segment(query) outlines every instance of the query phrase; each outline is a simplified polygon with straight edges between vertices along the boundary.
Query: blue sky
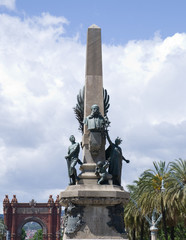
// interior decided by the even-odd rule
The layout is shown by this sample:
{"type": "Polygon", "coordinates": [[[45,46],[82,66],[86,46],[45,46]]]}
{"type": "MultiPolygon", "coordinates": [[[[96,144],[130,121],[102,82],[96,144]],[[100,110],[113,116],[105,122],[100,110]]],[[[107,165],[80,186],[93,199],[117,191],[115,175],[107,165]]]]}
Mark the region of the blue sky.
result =
{"type": "Polygon", "coordinates": [[[86,40],[87,28],[94,23],[101,27],[102,31],[103,73],[104,87],[108,90],[111,105],[108,116],[111,122],[110,135],[113,141],[118,136],[123,139],[122,146],[124,156],[131,160],[130,164],[123,163],[123,172],[122,183],[124,187],[138,178],[142,171],[153,167],[153,161],[164,161],[168,162],[180,157],[185,159],[186,151],[185,145],[186,139],[186,99],[185,95],[186,83],[185,79],[186,71],[186,32],[185,25],[186,19],[185,10],[186,5],[185,1],[153,1],[99,1],[21,0],[0,0],[0,120],[0,212],[2,212],[2,202],[5,194],[9,194],[10,200],[15,193],[19,202],[28,202],[33,198],[38,202],[46,202],[51,193],[54,197],[68,185],[67,169],[65,157],[69,144],[69,136],[73,133],[79,143],[82,135],[78,130],[78,123],[75,118],[72,108],[76,105],[76,96],[85,83],[86,40]]]}
{"type": "MultiPolygon", "coordinates": [[[[163,38],[173,35],[176,32],[185,32],[185,22],[186,18],[185,14],[186,4],[184,0],[175,1],[171,0],[163,0],[165,1],[158,0],[154,1],[144,0],[140,1],[136,0],[119,0],[115,1],[111,0],[96,0],[93,2],[90,0],[55,0],[51,1],[47,0],[16,0],[16,11],[9,11],[10,14],[17,15],[22,17],[27,16],[36,16],[41,15],[42,12],[48,12],[52,15],[57,16],[63,16],[69,21],[69,25],[66,28],[66,36],[74,36],[77,32],[80,33],[81,41],[85,43],[87,27],[95,23],[100,26],[104,30],[102,34],[103,42],[110,44],[126,44],[129,40],[148,39],[153,38],[155,32],[159,32],[163,38]]],[[[0,11],[5,12],[5,8],[0,11]]],[[[5,2],[9,0],[1,0],[5,2]]]]}

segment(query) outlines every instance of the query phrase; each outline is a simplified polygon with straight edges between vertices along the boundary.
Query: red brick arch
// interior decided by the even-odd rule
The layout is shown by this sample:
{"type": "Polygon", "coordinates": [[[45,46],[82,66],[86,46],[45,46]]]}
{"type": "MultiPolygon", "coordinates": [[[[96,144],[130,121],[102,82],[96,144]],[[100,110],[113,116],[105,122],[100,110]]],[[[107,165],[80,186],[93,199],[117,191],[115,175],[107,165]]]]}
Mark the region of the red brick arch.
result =
{"type": "Polygon", "coordinates": [[[55,203],[51,194],[49,197],[48,203],[37,203],[33,200],[28,203],[18,203],[16,196],[15,194],[11,202],[10,203],[9,199],[7,194],[3,202],[4,214],[4,221],[7,227],[11,234],[11,240],[21,240],[21,230],[24,225],[28,222],[36,222],[42,227],[43,231],[43,240],[60,240],[60,226],[61,212],[61,208],[59,202],[59,196],[57,196],[55,203]]]}
{"type": "Polygon", "coordinates": [[[17,237],[20,238],[21,236],[21,232],[22,228],[26,223],[30,222],[34,222],[38,223],[41,227],[43,231],[43,239],[47,239],[47,226],[45,222],[41,216],[39,217],[37,217],[33,216],[24,218],[24,217],[23,215],[23,220],[19,225],[17,228],[17,237]]]}

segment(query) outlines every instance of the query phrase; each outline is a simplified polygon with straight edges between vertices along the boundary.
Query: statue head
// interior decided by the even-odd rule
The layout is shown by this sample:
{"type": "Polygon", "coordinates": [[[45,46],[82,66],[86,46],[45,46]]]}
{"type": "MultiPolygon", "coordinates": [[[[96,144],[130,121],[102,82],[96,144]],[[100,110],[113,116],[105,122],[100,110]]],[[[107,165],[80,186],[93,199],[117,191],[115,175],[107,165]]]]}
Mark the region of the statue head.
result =
{"type": "Polygon", "coordinates": [[[98,166],[96,167],[100,167],[99,168],[103,166],[103,162],[102,161],[98,161],[96,165],[98,166]]]}
{"type": "Polygon", "coordinates": [[[118,137],[115,139],[115,144],[118,145],[120,145],[122,141],[122,139],[118,137]]]}
{"type": "Polygon", "coordinates": [[[69,139],[71,142],[75,142],[75,138],[74,135],[71,135],[69,139]]]}
{"type": "Polygon", "coordinates": [[[99,106],[96,104],[95,104],[91,106],[91,114],[94,115],[98,115],[99,113],[99,106]]]}

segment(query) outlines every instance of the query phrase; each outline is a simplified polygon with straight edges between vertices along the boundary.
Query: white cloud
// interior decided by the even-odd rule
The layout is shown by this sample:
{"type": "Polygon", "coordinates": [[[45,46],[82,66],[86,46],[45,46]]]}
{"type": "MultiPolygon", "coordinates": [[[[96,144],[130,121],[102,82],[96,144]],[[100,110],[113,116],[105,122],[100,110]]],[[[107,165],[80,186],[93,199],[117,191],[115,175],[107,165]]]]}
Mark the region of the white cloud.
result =
{"type": "Polygon", "coordinates": [[[17,1],[13,0],[0,0],[0,7],[3,6],[10,10],[15,10],[15,2],[17,1]]]}
{"type": "MultiPolygon", "coordinates": [[[[21,19],[4,14],[0,16],[0,76],[0,133],[0,196],[2,201],[5,194],[9,194],[10,198],[15,193],[20,201],[28,201],[34,198],[37,202],[46,201],[50,193],[55,195],[61,189],[67,187],[68,181],[65,157],[69,143],[68,137],[73,133],[79,142],[82,136],[78,130],[78,124],[72,110],[76,103],[76,95],[84,84],[85,60],[85,46],[80,43],[77,38],[65,38],[65,25],[69,23],[65,18],[51,16],[48,12],[39,17],[21,19]]],[[[113,141],[118,135],[124,139],[122,146],[124,156],[132,160],[130,164],[123,163],[123,180],[124,186],[136,179],[143,170],[152,167],[152,162],[163,160],[170,161],[186,155],[185,145],[186,119],[185,77],[186,51],[186,33],[173,35],[163,40],[158,37],[147,41],[131,41],[125,46],[113,46],[103,45],[103,60],[104,86],[110,94],[110,106],[109,117],[111,121],[110,136],[113,141]]]]}

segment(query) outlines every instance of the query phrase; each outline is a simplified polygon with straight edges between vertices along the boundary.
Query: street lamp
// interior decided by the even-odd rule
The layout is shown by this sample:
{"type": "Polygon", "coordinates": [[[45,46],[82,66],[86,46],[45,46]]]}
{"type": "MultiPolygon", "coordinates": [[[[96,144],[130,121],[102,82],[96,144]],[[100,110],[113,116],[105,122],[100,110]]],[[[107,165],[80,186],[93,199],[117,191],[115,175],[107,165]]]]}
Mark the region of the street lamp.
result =
{"type": "Polygon", "coordinates": [[[6,233],[6,240],[10,240],[11,239],[11,235],[9,230],[7,230],[6,233]]]}
{"type": "MultiPolygon", "coordinates": [[[[150,227],[151,236],[151,240],[157,240],[157,234],[158,230],[157,226],[158,224],[162,218],[162,214],[161,213],[156,221],[156,209],[154,209],[152,214],[152,218],[151,219],[147,216],[146,215],[144,216],[148,223],[149,223],[150,227]]],[[[164,181],[162,178],[161,185],[161,193],[164,193],[165,192],[164,181]]],[[[139,211],[140,212],[141,212],[141,208],[139,208],[135,200],[131,198],[132,202],[134,203],[136,207],[139,211]]]]}
{"type": "MultiPolygon", "coordinates": [[[[151,227],[150,226],[151,236],[151,240],[157,240],[157,234],[158,230],[157,225],[159,223],[163,216],[162,215],[161,213],[157,220],[155,220],[155,215],[156,211],[154,208],[152,215],[152,221],[150,222],[149,223],[151,227]]],[[[164,193],[165,192],[164,181],[162,178],[161,185],[161,193],[164,193]]]]}
{"type": "Polygon", "coordinates": [[[162,215],[161,213],[157,220],[156,221],[155,214],[156,216],[156,211],[154,208],[152,215],[152,221],[149,221],[151,234],[151,240],[157,240],[157,234],[158,230],[157,226],[160,221],[162,219],[162,215]]]}
{"type": "Polygon", "coordinates": [[[161,192],[164,193],[165,192],[164,181],[162,178],[161,187],[161,192]]]}

